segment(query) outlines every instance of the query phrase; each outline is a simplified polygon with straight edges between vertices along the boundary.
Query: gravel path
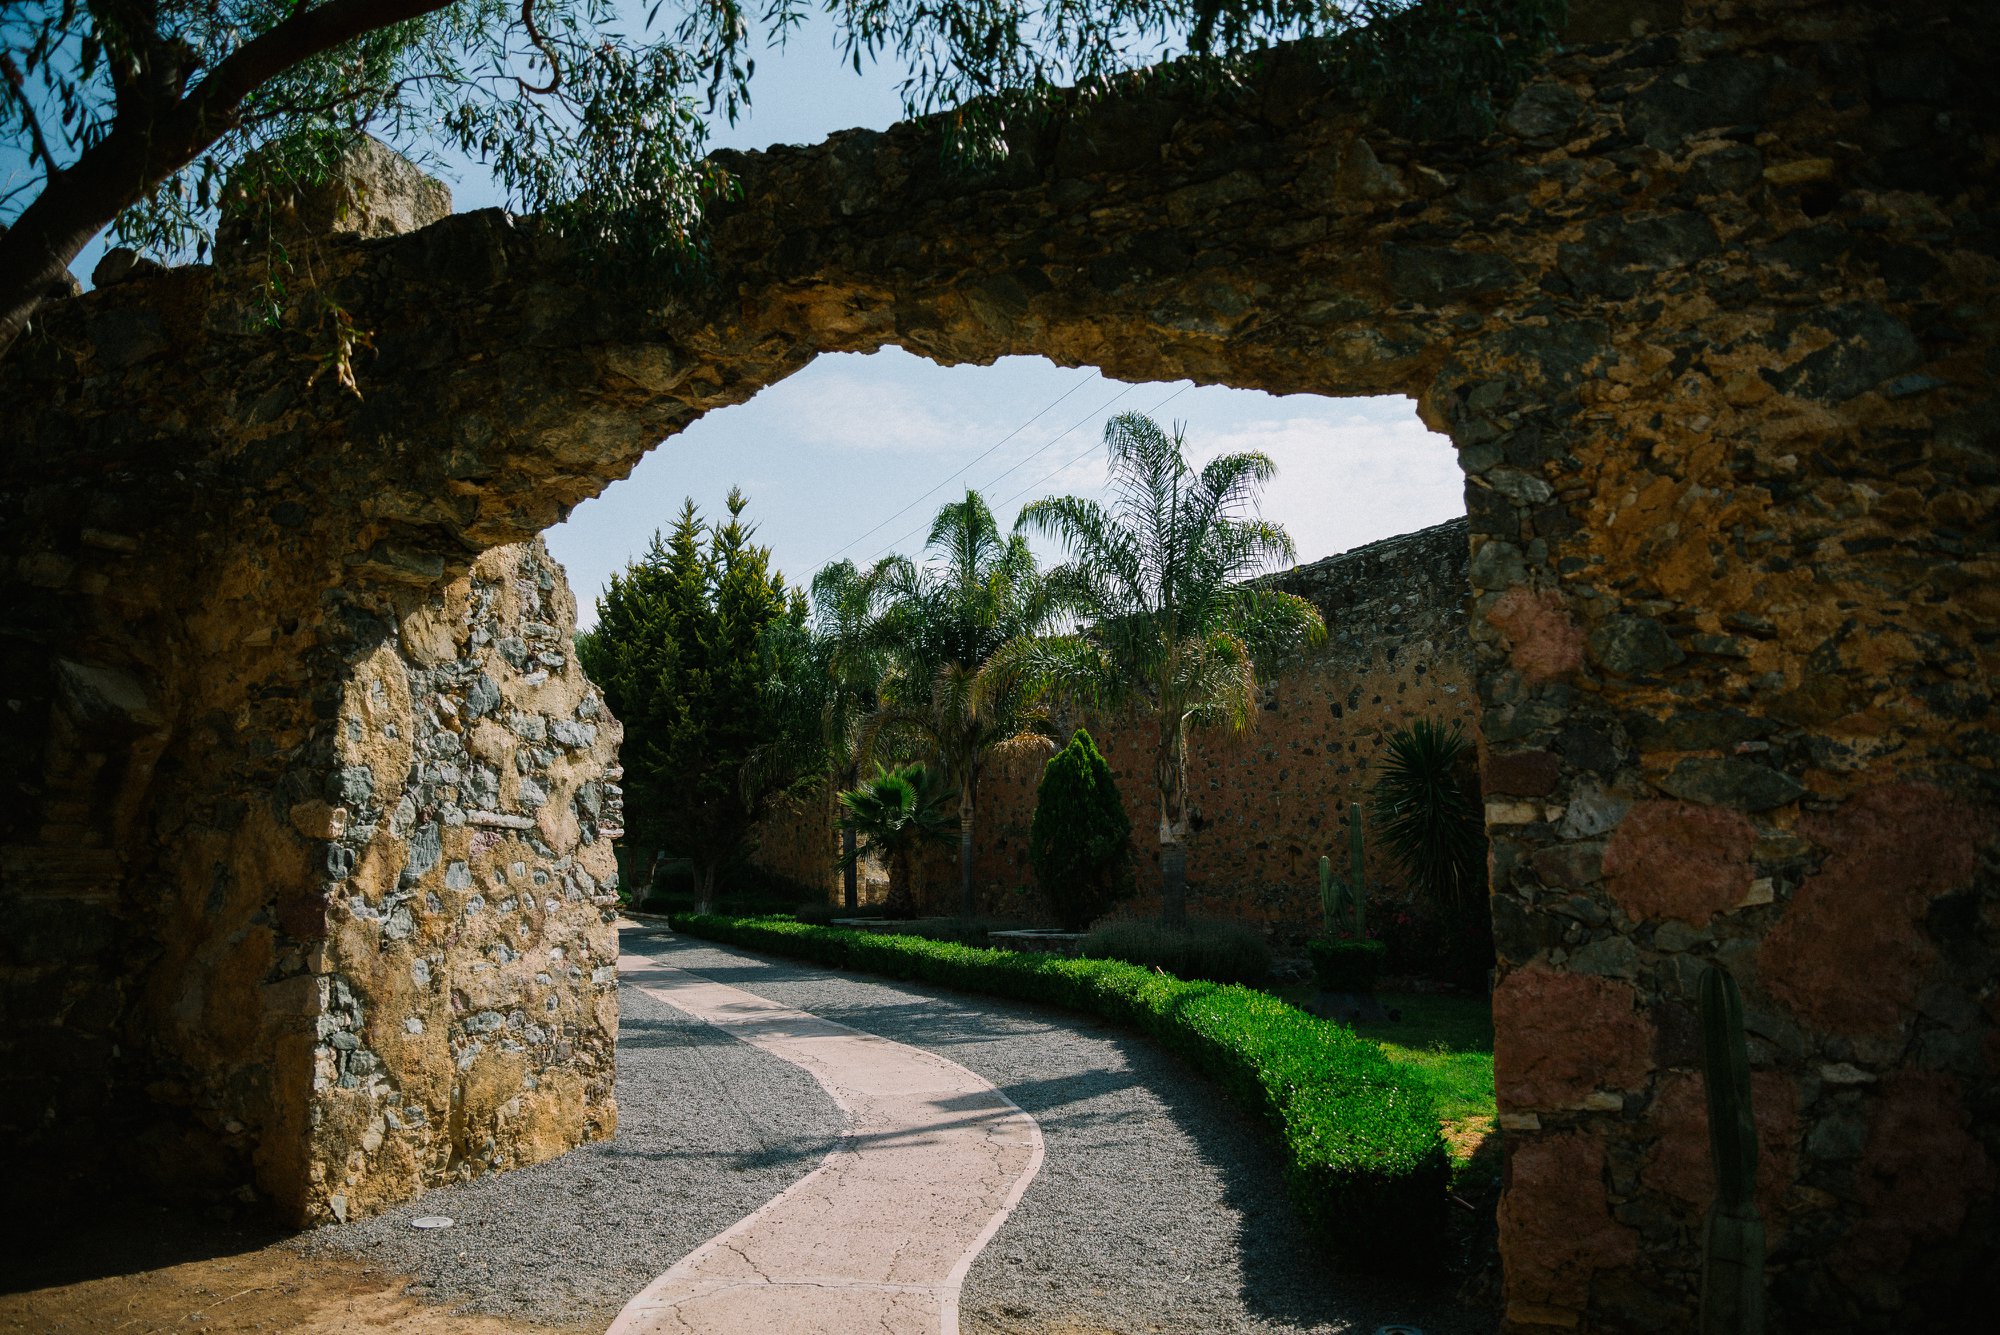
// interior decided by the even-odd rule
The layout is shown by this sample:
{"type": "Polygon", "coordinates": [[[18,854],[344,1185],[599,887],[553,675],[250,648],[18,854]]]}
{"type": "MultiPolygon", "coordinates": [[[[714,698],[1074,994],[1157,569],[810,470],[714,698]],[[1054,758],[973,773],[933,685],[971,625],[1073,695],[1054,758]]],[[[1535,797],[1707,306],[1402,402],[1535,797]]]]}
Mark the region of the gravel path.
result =
{"type": "Polygon", "coordinates": [[[854,975],[679,938],[630,944],[626,947],[796,1008],[948,1056],[989,1079],[1042,1125],[1046,1160],[1018,1208],[970,1269],[963,1291],[963,1329],[970,1335],[1135,1335],[1139,1332],[1370,1332],[1389,1323],[1408,1323],[1434,1335],[1490,1331],[1492,1317],[1460,1308],[1450,1298],[1333,1270],[1307,1240],[1283,1187],[1281,1164],[1262,1127],[1220,1097],[1212,1084],[1145,1040],[1073,1013],[854,975]]]}
{"type": "MultiPolygon", "coordinates": [[[[1039,1121],[1047,1144],[1044,1166],[1017,1209],[972,1267],[962,1294],[966,1335],[1136,1335],[1140,1332],[1372,1332],[1380,1325],[1405,1322],[1433,1335],[1486,1332],[1493,1321],[1435,1294],[1335,1270],[1305,1240],[1267,1136],[1208,1082],[1142,1039],[1072,1014],[762,958],[687,938],[626,933],[623,947],[797,1008],[944,1055],[983,1075],[1039,1121]]],[[[609,1316],[673,1261],[814,1168],[838,1132],[838,1115],[809,1076],[625,988],[620,1032],[620,1136],[549,1163],[439,1191],[379,1219],[314,1234],[309,1245],[335,1247],[417,1275],[433,1296],[477,1310],[566,1324],[609,1316]],[[409,1216],[450,1213],[460,1226],[429,1236],[408,1229],[409,1216]]]]}
{"type": "Polygon", "coordinates": [[[686,1254],[818,1166],[843,1129],[841,1115],[810,1075],[626,986],[620,990],[618,1136],[534,1166],[432,1191],[420,1199],[352,1226],[320,1228],[301,1240],[305,1251],[350,1254],[416,1278],[416,1292],[469,1311],[602,1331],[630,1298],[686,1254]],[[408,1227],[412,1216],[445,1214],[457,1221],[451,1229],[423,1233],[408,1227]]]}

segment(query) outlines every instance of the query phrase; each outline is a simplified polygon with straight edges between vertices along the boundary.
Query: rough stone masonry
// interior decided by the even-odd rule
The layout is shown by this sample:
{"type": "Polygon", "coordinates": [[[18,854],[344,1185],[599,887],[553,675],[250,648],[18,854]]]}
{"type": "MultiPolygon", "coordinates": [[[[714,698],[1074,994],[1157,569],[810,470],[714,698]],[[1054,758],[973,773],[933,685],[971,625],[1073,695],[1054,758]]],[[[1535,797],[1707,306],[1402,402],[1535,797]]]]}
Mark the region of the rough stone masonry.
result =
{"type": "Polygon", "coordinates": [[[1019,131],[1009,161],[984,175],[942,172],[931,125],[728,159],[742,193],[715,216],[712,281],[668,290],[595,279],[529,221],[486,210],[397,235],[300,248],[282,321],[262,324],[260,258],[150,272],[54,306],[0,366],[4,700],[4,1120],[10,1144],[39,1164],[129,1143],[229,1184],[247,1174],[305,1218],[361,1208],[461,1167],[520,1161],[606,1127],[597,932],[586,916],[609,802],[609,731],[573,750],[552,735],[590,699],[579,682],[558,711],[509,702],[485,646],[419,656],[401,644],[410,615],[468,599],[492,548],[525,542],[699,415],[750,396],[823,352],[897,344],[948,363],[1032,352],[1127,379],[1186,377],[1282,392],[1409,394],[1456,445],[1468,479],[1469,573],[1499,949],[1497,1080],[1509,1162],[1501,1218],[1508,1328],[1687,1329],[1696,1300],[1707,1167],[1693,1019],[1698,970],[1718,958],[1743,982],[1764,1151],[1774,1325],[1830,1331],[1951,1326],[1978,1302],[2000,1243],[2000,968],[1994,729],[2000,480],[1991,6],[1941,0],[1616,0],[1588,5],[1493,132],[1400,138],[1297,53],[1278,52],[1240,94],[1137,91],[1019,131]],[[436,749],[362,803],[346,727],[399,677],[458,710],[410,722],[436,749]],[[514,863],[561,881],[556,940],[489,1000],[466,986],[528,914],[514,863]],[[480,721],[549,720],[507,763],[463,734],[479,671],[504,695],[480,721]],[[496,1083],[460,1094],[457,1064],[476,1039],[496,1083]],[[472,824],[474,810],[533,818],[535,830],[472,824]],[[102,1108],[151,1109],[114,1139],[102,1108]],[[427,1124],[466,1108],[464,1139],[427,1124]],[[345,347],[365,398],[337,383],[345,347]]]}

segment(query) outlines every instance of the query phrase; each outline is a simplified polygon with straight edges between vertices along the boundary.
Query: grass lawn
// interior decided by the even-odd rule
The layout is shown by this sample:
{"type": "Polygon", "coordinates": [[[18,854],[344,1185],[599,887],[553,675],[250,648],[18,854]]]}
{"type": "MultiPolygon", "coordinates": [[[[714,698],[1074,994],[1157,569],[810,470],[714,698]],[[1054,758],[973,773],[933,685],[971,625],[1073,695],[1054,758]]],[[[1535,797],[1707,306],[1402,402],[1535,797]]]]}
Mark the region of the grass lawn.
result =
{"type": "Polygon", "coordinates": [[[1401,1014],[1399,1020],[1357,1024],[1354,1031],[1381,1044],[1393,1059],[1425,1071],[1437,1091],[1442,1117],[1453,1122],[1476,1117],[1491,1119],[1495,1114],[1493,1063],[1493,1033],[1490,1003],[1486,998],[1430,994],[1384,993],[1379,998],[1386,1007],[1401,1014]]]}
{"type": "MultiPolygon", "coordinates": [[[[1479,1168],[1473,1162],[1492,1131],[1496,1114],[1493,1069],[1493,1034],[1490,1001],[1487,997],[1383,991],[1377,995],[1384,1007],[1399,1014],[1400,1019],[1355,1024],[1355,1033],[1379,1043],[1393,1060],[1422,1071],[1433,1087],[1455,1166],[1462,1173],[1479,1168]]],[[[1304,1008],[1311,1001],[1314,989],[1306,983],[1278,990],[1283,998],[1304,1008]]]]}

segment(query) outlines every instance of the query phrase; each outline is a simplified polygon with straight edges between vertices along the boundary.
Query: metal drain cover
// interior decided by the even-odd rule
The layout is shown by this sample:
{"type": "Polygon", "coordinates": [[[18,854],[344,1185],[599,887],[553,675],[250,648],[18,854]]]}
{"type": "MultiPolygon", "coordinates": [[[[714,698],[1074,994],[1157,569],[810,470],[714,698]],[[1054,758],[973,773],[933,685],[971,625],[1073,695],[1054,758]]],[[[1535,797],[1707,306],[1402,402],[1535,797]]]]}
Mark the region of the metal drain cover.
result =
{"type": "Polygon", "coordinates": [[[426,1230],[446,1229],[453,1226],[454,1220],[450,1217],[439,1215],[416,1216],[410,1220],[410,1225],[413,1229],[426,1230]]]}
{"type": "Polygon", "coordinates": [[[1375,1335],[1423,1335],[1420,1328],[1405,1324],[1392,1324],[1381,1326],[1376,1329],[1375,1335]]]}

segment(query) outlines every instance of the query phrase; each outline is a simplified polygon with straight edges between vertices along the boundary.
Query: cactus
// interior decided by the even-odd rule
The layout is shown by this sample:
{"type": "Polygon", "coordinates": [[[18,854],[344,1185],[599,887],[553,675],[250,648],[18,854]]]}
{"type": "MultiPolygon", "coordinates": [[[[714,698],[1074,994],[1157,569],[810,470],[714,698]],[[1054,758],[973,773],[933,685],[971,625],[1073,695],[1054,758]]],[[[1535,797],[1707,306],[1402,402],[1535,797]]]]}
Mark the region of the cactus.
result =
{"type": "Polygon", "coordinates": [[[1343,903],[1352,907],[1352,935],[1358,939],[1366,939],[1364,847],[1361,809],[1359,803],[1351,803],[1349,817],[1350,872],[1345,882],[1333,877],[1330,858],[1323,854],[1319,860],[1320,896],[1324,935],[1334,937],[1340,929],[1343,903]]]}
{"type": "Polygon", "coordinates": [[[1365,920],[1366,890],[1364,868],[1364,849],[1361,805],[1357,803],[1350,803],[1350,872],[1347,889],[1349,898],[1353,906],[1354,934],[1357,939],[1366,939],[1365,920]]]}
{"type": "Polygon", "coordinates": [[[1755,1204],[1757,1148],[1740,993],[1730,973],[1711,963],[1700,979],[1700,1003],[1704,1073],[1716,1194],[1706,1222],[1701,1305],[1701,1335],[1756,1335],[1763,1330],[1765,1232],[1755,1204]]]}
{"type": "Polygon", "coordinates": [[[1319,859],[1319,889],[1322,918],[1323,935],[1330,938],[1336,934],[1336,920],[1339,914],[1341,893],[1339,883],[1333,878],[1330,858],[1323,854],[1319,859]]]}

